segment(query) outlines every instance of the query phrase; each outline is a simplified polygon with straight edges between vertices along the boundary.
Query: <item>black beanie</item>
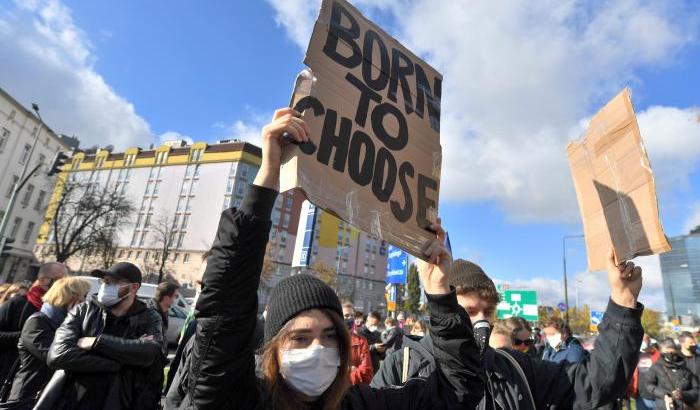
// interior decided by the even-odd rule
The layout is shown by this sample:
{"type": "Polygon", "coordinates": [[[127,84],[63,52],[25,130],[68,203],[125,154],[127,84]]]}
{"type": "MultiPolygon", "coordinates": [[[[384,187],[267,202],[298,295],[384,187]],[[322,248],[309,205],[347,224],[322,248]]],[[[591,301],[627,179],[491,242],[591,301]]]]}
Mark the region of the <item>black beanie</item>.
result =
{"type": "Polygon", "coordinates": [[[450,272],[450,285],[463,292],[466,292],[478,290],[488,290],[497,295],[497,291],[493,281],[488,277],[481,267],[469,261],[458,259],[453,261],[450,272]]]}
{"type": "Polygon", "coordinates": [[[336,312],[342,317],[342,309],[339,299],[332,288],[316,277],[306,274],[299,274],[282,280],[271,290],[265,322],[264,334],[266,342],[276,335],[286,323],[300,312],[315,308],[326,308],[336,312]]]}

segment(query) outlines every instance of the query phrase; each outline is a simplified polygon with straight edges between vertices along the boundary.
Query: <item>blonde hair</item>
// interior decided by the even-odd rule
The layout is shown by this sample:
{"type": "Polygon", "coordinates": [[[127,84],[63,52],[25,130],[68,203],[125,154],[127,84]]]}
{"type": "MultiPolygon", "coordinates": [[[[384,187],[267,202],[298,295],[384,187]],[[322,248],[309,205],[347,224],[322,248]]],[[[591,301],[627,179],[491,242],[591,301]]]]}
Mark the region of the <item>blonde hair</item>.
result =
{"type": "Polygon", "coordinates": [[[55,282],[42,298],[43,301],[51,305],[67,310],[73,302],[77,299],[85,298],[90,289],[90,283],[85,280],[73,277],[64,277],[55,282]]]}

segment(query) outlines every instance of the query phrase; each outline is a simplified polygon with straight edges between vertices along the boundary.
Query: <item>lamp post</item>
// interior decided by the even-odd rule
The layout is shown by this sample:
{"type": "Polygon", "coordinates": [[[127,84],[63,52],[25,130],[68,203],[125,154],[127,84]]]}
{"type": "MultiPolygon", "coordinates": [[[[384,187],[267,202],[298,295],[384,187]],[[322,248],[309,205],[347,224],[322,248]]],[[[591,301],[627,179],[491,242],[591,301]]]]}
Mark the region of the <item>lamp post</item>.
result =
{"type": "Polygon", "coordinates": [[[562,237],[563,262],[563,279],[564,283],[565,309],[565,321],[568,326],[569,322],[569,311],[568,313],[569,308],[568,289],[567,271],[566,254],[566,240],[569,239],[580,238],[584,238],[584,235],[567,235],[562,237]]]}
{"type": "MultiPolygon", "coordinates": [[[[4,250],[8,238],[5,232],[19,192],[27,181],[40,166],[35,167],[31,172],[27,173],[32,155],[37,144],[38,139],[44,124],[39,112],[39,107],[36,103],[32,103],[32,108],[39,121],[39,127],[36,132],[28,155],[26,159],[20,176],[14,186],[2,219],[0,222],[0,250],[4,250]]],[[[3,282],[5,279],[3,276],[2,278],[3,282]]]]}

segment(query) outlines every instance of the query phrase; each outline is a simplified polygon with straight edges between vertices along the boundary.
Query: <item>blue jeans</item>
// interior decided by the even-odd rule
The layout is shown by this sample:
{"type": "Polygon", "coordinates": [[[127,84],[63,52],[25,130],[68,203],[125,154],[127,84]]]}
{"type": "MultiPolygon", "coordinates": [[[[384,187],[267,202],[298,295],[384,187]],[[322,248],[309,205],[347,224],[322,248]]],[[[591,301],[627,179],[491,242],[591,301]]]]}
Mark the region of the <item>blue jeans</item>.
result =
{"type": "Polygon", "coordinates": [[[655,408],[655,400],[645,399],[644,399],[640,397],[635,400],[637,410],[654,410],[655,408]]]}

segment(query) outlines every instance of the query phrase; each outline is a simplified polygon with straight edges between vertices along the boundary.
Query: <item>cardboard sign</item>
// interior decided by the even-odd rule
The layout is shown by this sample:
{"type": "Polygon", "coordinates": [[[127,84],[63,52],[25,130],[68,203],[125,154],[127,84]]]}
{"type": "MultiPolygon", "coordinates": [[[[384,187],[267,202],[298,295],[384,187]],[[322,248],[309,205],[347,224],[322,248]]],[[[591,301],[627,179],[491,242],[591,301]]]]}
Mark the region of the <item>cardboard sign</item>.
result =
{"type": "Polygon", "coordinates": [[[590,271],[606,269],[609,250],[612,244],[618,263],[638,256],[665,252],[671,249],[663,230],[659,216],[653,173],[643,143],[633,108],[629,89],[624,89],[593,117],[586,133],[580,140],[568,144],[567,153],[582,216],[590,271]]]}
{"type": "Polygon", "coordinates": [[[294,108],[301,112],[311,131],[312,144],[288,147],[284,154],[280,189],[301,188],[311,202],[347,222],[418,256],[424,243],[435,236],[426,229],[437,217],[442,153],[439,138],[440,103],[442,76],[435,70],[362,15],[345,0],[324,0],[306,54],[305,63],[309,68],[299,76],[292,99],[294,108]]]}

